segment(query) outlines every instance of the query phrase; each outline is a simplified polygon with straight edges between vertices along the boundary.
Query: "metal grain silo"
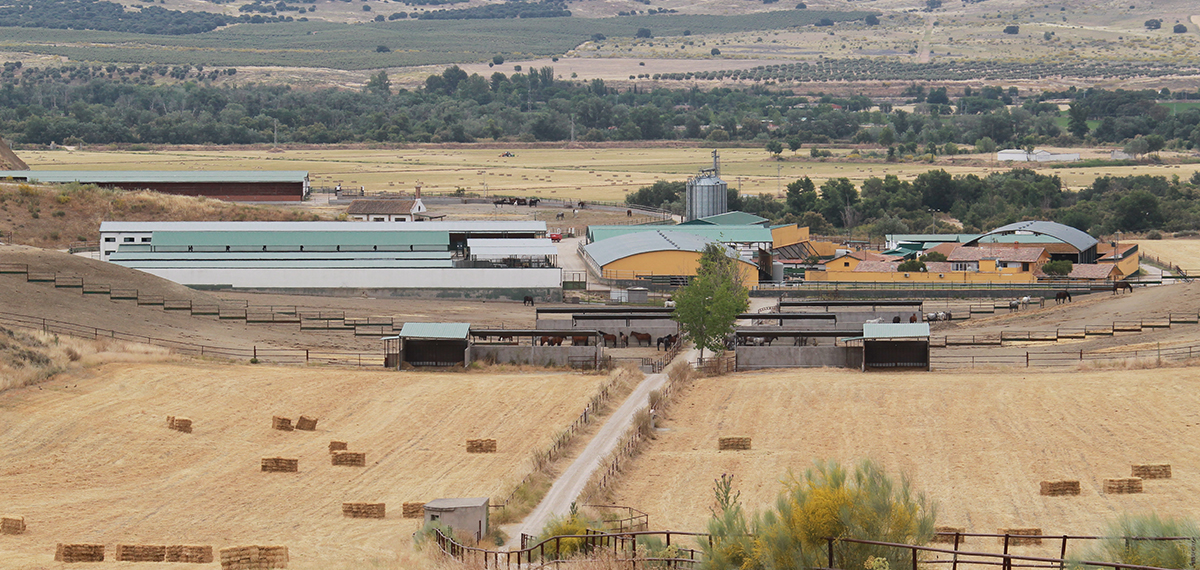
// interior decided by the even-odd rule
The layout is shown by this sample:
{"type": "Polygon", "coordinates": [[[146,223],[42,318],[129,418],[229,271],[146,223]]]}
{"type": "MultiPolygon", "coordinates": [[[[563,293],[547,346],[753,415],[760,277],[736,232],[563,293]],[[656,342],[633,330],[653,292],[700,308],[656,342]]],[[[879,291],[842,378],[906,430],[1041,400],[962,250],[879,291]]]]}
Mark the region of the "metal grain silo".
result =
{"type": "Polygon", "coordinates": [[[714,164],[712,169],[705,169],[698,175],[688,180],[686,184],[686,198],[685,221],[726,213],[728,209],[728,197],[727,190],[728,186],[719,176],[719,160],[716,151],[713,151],[714,164]]]}

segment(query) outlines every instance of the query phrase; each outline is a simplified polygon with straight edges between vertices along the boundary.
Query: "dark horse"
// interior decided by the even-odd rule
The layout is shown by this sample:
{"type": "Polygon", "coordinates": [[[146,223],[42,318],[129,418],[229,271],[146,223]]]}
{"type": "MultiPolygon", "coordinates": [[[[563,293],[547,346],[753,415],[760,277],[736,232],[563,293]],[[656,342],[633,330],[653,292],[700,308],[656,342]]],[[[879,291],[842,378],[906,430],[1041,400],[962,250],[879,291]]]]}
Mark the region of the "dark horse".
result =
{"type": "Polygon", "coordinates": [[[644,342],[648,347],[653,339],[651,334],[647,333],[631,332],[630,336],[636,340],[639,346],[644,342]]]}
{"type": "Polygon", "coordinates": [[[531,296],[526,295],[528,296],[524,296],[523,303],[524,305],[533,306],[534,306],[534,298],[531,296]]]}
{"type": "Polygon", "coordinates": [[[1069,291],[1061,291],[1057,292],[1055,298],[1056,304],[1059,304],[1072,301],[1069,291]]]}
{"type": "Polygon", "coordinates": [[[1133,289],[1131,284],[1127,282],[1122,282],[1114,281],[1112,290],[1114,294],[1118,294],[1125,291],[1132,293],[1133,289]]]}

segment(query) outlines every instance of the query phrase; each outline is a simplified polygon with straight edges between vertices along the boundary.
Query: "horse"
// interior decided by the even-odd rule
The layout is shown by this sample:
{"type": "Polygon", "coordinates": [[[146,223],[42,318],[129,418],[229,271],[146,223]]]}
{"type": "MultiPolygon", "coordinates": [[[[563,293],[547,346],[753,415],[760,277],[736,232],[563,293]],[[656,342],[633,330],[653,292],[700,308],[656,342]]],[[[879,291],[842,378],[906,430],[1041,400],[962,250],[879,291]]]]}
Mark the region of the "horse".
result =
{"type": "Polygon", "coordinates": [[[937,312],[934,316],[933,320],[940,321],[944,321],[949,320],[949,313],[945,312],[937,312]]]}
{"type": "Polygon", "coordinates": [[[865,321],[865,323],[876,324],[884,323],[883,322],[883,318],[876,318],[872,319],[869,319],[865,321]]]}
{"type": "Polygon", "coordinates": [[[1027,309],[1031,301],[1031,299],[1029,296],[1025,296],[1020,299],[1021,309],[1023,310],[1027,309]]]}
{"type": "Polygon", "coordinates": [[[630,336],[637,341],[639,347],[643,341],[644,341],[648,347],[653,339],[652,334],[646,333],[642,333],[631,331],[630,336]]]}
{"type": "Polygon", "coordinates": [[[565,216],[565,212],[558,212],[555,217],[555,220],[564,220],[565,216]]]}
{"type": "Polygon", "coordinates": [[[1020,301],[1016,300],[1009,301],[1009,308],[1010,312],[1015,312],[1019,310],[1020,306],[1020,301]]]}
{"type": "Polygon", "coordinates": [[[1057,292],[1055,298],[1056,304],[1060,304],[1064,303],[1071,302],[1071,296],[1069,291],[1061,291],[1057,292]]]}
{"type": "Polygon", "coordinates": [[[1114,281],[1113,286],[1113,294],[1118,294],[1125,291],[1132,293],[1133,289],[1131,284],[1127,282],[1122,282],[1114,281]]]}
{"type": "Polygon", "coordinates": [[[513,336],[499,336],[498,338],[499,342],[513,342],[514,338],[513,336]]]}
{"type": "Polygon", "coordinates": [[[540,336],[540,342],[542,346],[561,346],[564,339],[564,336],[540,336]]]}
{"type": "Polygon", "coordinates": [[[626,334],[622,332],[623,333],[619,333],[619,338],[622,346],[627,347],[628,347],[629,343],[629,338],[626,334]]]}
{"type": "Polygon", "coordinates": [[[672,300],[668,300],[664,301],[664,308],[667,308],[674,309],[676,305],[674,301],[672,300]]]}
{"type": "Polygon", "coordinates": [[[571,341],[573,346],[589,346],[589,336],[571,336],[571,341]]]}
{"type": "Polygon", "coordinates": [[[611,341],[613,344],[613,348],[617,348],[618,339],[617,335],[606,333],[601,332],[603,345],[607,347],[607,343],[611,341]]]}
{"type": "Polygon", "coordinates": [[[534,306],[534,298],[531,296],[525,295],[523,301],[523,305],[532,306],[534,306]]]}

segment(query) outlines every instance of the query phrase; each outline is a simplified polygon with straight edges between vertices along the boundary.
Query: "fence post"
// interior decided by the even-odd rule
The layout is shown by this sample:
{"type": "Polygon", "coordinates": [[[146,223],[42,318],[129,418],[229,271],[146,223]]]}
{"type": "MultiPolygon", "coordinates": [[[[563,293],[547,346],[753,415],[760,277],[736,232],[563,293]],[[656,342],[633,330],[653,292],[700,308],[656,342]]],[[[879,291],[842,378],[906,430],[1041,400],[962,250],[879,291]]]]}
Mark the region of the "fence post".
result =
{"type": "Polygon", "coordinates": [[[306,358],[305,360],[307,364],[309,361],[309,349],[305,349],[305,354],[306,358]]]}
{"type": "Polygon", "coordinates": [[[1030,361],[1029,353],[1027,350],[1025,354],[1026,367],[1028,368],[1029,366],[1029,359],[1030,361]]]}
{"type": "Polygon", "coordinates": [[[912,547],[911,551],[912,565],[912,570],[917,570],[917,549],[912,547]]]}
{"type": "Polygon", "coordinates": [[[1067,547],[1068,535],[1063,535],[1062,539],[1062,543],[1060,553],[1060,570],[1064,570],[1065,564],[1065,555],[1067,547]]]}
{"type": "Polygon", "coordinates": [[[828,568],[834,568],[834,546],[832,538],[827,538],[828,544],[828,568]]]}
{"type": "Polygon", "coordinates": [[[253,347],[253,358],[256,359],[257,359],[257,348],[255,344],[253,347]]]}

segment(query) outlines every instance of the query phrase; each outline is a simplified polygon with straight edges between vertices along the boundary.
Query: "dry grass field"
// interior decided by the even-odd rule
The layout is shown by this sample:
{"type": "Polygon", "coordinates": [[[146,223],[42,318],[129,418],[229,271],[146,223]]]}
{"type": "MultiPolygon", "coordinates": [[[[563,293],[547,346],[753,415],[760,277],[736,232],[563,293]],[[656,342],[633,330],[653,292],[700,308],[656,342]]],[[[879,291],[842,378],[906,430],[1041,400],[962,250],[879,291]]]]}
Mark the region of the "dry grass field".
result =
{"type": "MultiPolygon", "coordinates": [[[[623,201],[626,194],[659,180],[681,181],[710,165],[712,148],[688,145],[618,146],[558,146],[491,143],[486,145],[434,145],[399,148],[302,148],[273,151],[262,149],[196,149],[178,148],[141,152],[113,151],[22,151],[19,155],[35,169],[59,170],[140,169],[183,170],[308,170],[314,186],[353,188],[365,187],[367,191],[410,191],[420,182],[428,193],[448,193],[462,187],[466,192],[533,196],[577,200],[623,201]],[[511,150],[516,157],[498,157],[505,150],[511,150]]],[[[860,162],[847,160],[848,149],[838,149],[834,159],[815,160],[807,157],[807,146],[796,154],[785,152],[780,162],[760,148],[719,148],[723,179],[746,194],[779,193],[791,181],[807,175],[819,184],[830,178],[846,177],[856,182],[890,174],[909,180],[930,169],[944,169],[953,174],[985,174],[1010,170],[1011,164],[994,162],[994,155],[961,155],[948,159],[940,156],[936,162],[860,162]]],[[[1162,165],[1090,168],[1038,169],[1042,173],[1058,175],[1070,189],[1089,186],[1096,176],[1146,174],[1189,178],[1200,164],[1162,165]]],[[[1106,156],[1111,149],[1072,149],[1090,159],[1106,156]]]]}
{"type": "Polygon", "coordinates": [[[915,486],[939,503],[938,524],[965,527],[968,532],[994,532],[1000,527],[1037,526],[1049,534],[1098,532],[1103,522],[1122,513],[1156,512],[1161,516],[1193,515],[1200,504],[1200,475],[1195,468],[1200,439],[1200,373],[1196,368],[1167,368],[1158,370],[1045,373],[1018,371],[958,373],[870,373],[827,370],[751,372],[698,380],[682,394],[659,427],[666,428],[629,467],[611,500],[647,511],[655,528],[704,531],[712,496],[712,481],[729,472],[748,509],[760,510],[772,503],[789,471],[800,472],[818,458],[850,463],[869,457],[882,462],[891,473],[908,472],[915,486]],[[1129,477],[1131,463],[1172,463],[1173,479],[1147,481],[1142,495],[1102,495],[1103,478],[1129,477]],[[1079,479],[1083,490],[1079,497],[1040,497],[1040,480],[1079,479]],[[717,451],[720,436],[752,436],[752,451],[717,451]]]}
{"type": "Polygon", "coordinates": [[[1138,244],[1141,253],[1151,255],[1166,263],[1179,266],[1189,271],[1195,268],[1200,268],[1200,240],[1193,238],[1185,238],[1152,240],[1143,239],[1133,241],[1138,244]]]}
{"type": "MultiPolygon", "coordinates": [[[[409,568],[415,566],[410,537],[420,523],[400,517],[401,503],[445,497],[488,496],[499,499],[530,470],[530,453],[547,445],[555,431],[574,420],[603,376],[558,373],[460,374],[406,373],[171,363],[163,364],[112,364],[55,377],[39,386],[0,393],[0,445],[5,451],[0,471],[0,510],[25,517],[28,534],[4,537],[0,549],[4,568],[49,568],[57,542],[95,542],[113,544],[210,544],[217,548],[245,544],[287,544],[294,568],[409,568]],[[366,452],[367,467],[331,467],[327,446],[331,440],[347,441],[350,450],[366,452]],[[389,516],[384,520],[342,518],[343,501],[386,502],[389,516]],[[272,415],[296,418],[302,414],[319,418],[316,432],[271,430],[272,415]],[[299,458],[299,473],[260,473],[261,457],[299,458]],[[496,438],[498,453],[466,454],[467,438],[496,438]],[[178,433],[164,426],[168,414],[192,419],[193,434],[178,433]]],[[[79,568],[119,567],[109,562],[79,568]]]]}

